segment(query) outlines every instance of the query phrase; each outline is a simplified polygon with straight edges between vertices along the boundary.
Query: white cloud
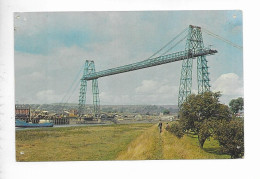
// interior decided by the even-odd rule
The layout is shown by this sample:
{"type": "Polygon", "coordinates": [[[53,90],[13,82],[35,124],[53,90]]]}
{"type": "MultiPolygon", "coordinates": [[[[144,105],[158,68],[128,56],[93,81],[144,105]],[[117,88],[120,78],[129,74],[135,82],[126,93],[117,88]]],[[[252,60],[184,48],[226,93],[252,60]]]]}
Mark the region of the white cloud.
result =
{"type": "Polygon", "coordinates": [[[175,86],[171,85],[168,85],[171,83],[167,80],[163,81],[149,80],[143,80],[141,86],[136,87],[135,92],[138,94],[165,94],[175,92],[177,88],[175,86]]]}
{"type": "Polygon", "coordinates": [[[153,80],[143,80],[142,83],[143,84],[135,89],[136,93],[144,93],[149,94],[153,93],[152,94],[156,91],[158,91],[158,89],[160,86],[158,82],[153,80]]]}
{"type": "MultiPolygon", "coordinates": [[[[73,46],[70,48],[64,47],[58,49],[54,52],[47,55],[47,56],[36,54],[32,55],[32,54],[17,52],[15,54],[15,92],[16,98],[18,102],[30,103],[61,102],[63,96],[58,94],[65,94],[66,92],[71,86],[75,81],[79,81],[80,77],[79,72],[83,65],[87,56],[87,52],[78,47],[73,46]],[[55,89],[56,94],[52,94],[53,91],[50,89],[55,89]],[[47,98],[46,94],[50,94],[51,98],[47,98]],[[79,75],[75,78],[78,73],[79,75]]],[[[79,84],[76,90],[77,94],[71,97],[69,102],[73,102],[78,101],[78,92],[79,84]]]]}
{"type": "MultiPolygon", "coordinates": [[[[191,22],[195,24],[204,26],[208,29],[222,28],[224,14],[217,11],[213,12],[205,11],[196,13],[200,15],[199,19],[194,15],[195,11],[190,11],[178,16],[172,12],[156,12],[152,13],[130,12],[97,12],[59,13],[17,13],[14,15],[20,15],[21,19],[16,19],[14,23],[19,26],[14,36],[26,36],[38,37],[44,32],[53,33],[57,33],[57,37],[53,39],[48,38],[47,48],[54,48],[46,54],[34,54],[15,52],[15,63],[16,97],[30,99],[29,101],[33,103],[43,103],[36,95],[44,96],[40,92],[45,91],[44,95],[52,92],[47,90],[55,89],[56,94],[64,94],[74,81],[75,76],[84,64],[85,60],[94,60],[97,71],[144,60],[165,44],[191,22]],[[76,32],[87,33],[94,36],[79,44],[72,44],[73,46],[62,44],[63,40],[64,36],[59,36],[58,33],[65,31],[67,35],[75,30],[76,32]],[[53,46],[52,42],[58,39],[61,43],[53,46]],[[213,28],[211,23],[207,23],[215,17],[215,22],[213,28]]],[[[179,80],[181,69],[181,62],[164,65],[138,71],[105,78],[99,79],[99,84],[101,104],[141,104],[145,103],[162,104],[177,104],[179,80]],[[161,81],[161,79],[166,79],[169,81],[161,81]]],[[[233,72],[236,68],[235,64],[243,65],[237,62],[228,64],[224,63],[228,68],[226,72],[219,61],[217,65],[210,65],[220,73],[211,72],[211,79],[216,79],[215,77],[222,73],[233,72]]],[[[223,93],[230,93],[229,83],[223,84],[223,80],[217,80],[213,87],[217,90],[223,91],[223,93]]],[[[78,102],[78,88],[77,90],[69,102],[78,102]]],[[[236,94],[242,93],[240,89],[237,89],[236,94]]],[[[87,96],[88,103],[93,101],[87,96]]],[[[88,85],[88,93],[90,90],[91,85],[88,85]]],[[[61,98],[55,102],[60,102],[61,98]]],[[[184,46],[179,48],[183,50],[184,46]]]]}
{"type": "Polygon", "coordinates": [[[101,92],[99,96],[100,97],[100,101],[102,105],[111,104],[116,104],[120,105],[129,104],[134,104],[133,102],[133,98],[131,98],[131,94],[127,95],[127,94],[122,95],[122,94],[117,95],[113,94],[110,92],[101,92]]]}
{"type": "Polygon", "coordinates": [[[105,91],[100,92],[100,100],[101,104],[150,104],[148,105],[155,104],[176,104],[178,91],[178,87],[171,85],[168,84],[167,81],[159,82],[161,81],[151,80],[143,80],[141,85],[136,87],[135,88],[133,92],[128,92],[120,94],[121,93],[115,93],[112,88],[112,90],[103,92],[105,91]]]}
{"type": "Polygon", "coordinates": [[[36,95],[37,98],[44,103],[53,103],[60,102],[61,100],[61,98],[62,96],[58,94],[56,94],[54,90],[42,90],[44,91],[39,91],[36,95]]]}
{"type": "Polygon", "coordinates": [[[234,73],[226,73],[228,74],[223,74],[213,83],[212,87],[213,91],[218,91],[222,92],[223,95],[234,95],[239,96],[243,95],[243,80],[239,78],[239,76],[234,73]]]}
{"type": "Polygon", "coordinates": [[[228,74],[223,74],[214,82],[212,86],[212,90],[215,92],[220,91],[222,95],[220,98],[221,103],[223,103],[227,104],[233,99],[235,99],[239,97],[243,97],[244,96],[243,87],[243,81],[237,74],[233,73],[226,73],[228,74]]]}
{"type": "Polygon", "coordinates": [[[108,92],[101,92],[99,95],[101,101],[107,101],[111,100],[111,96],[106,93],[108,92]]]}
{"type": "Polygon", "coordinates": [[[162,81],[150,80],[143,80],[141,86],[136,87],[135,90],[136,94],[134,95],[136,96],[135,98],[136,102],[146,104],[176,104],[178,91],[178,87],[173,85],[169,85],[172,83],[167,80],[162,81]]]}
{"type": "Polygon", "coordinates": [[[175,89],[173,86],[167,85],[163,85],[159,87],[158,92],[160,94],[165,94],[175,92],[176,87],[175,89]]]}

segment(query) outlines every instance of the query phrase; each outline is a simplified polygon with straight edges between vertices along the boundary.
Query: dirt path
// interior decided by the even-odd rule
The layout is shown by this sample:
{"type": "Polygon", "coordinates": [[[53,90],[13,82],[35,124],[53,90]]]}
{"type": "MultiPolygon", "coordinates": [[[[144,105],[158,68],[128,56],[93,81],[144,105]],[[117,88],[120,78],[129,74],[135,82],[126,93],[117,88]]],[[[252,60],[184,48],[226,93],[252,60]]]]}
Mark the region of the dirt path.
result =
{"type": "Polygon", "coordinates": [[[145,160],[149,159],[154,160],[163,159],[163,153],[164,139],[163,132],[160,134],[158,130],[157,125],[154,125],[143,133],[130,143],[125,151],[120,152],[117,158],[117,160],[145,160]]]}
{"type": "Polygon", "coordinates": [[[120,152],[117,158],[115,159],[120,160],[138,160],[155,159],[159,159],[159,157],[161,154],[158,143],[159,139],[158,131],[156,131],[156,126],[153,126],[147,130],[130,143],[125,151],[120,152]]]}
{"type": "Polygon", "coordinates": [[[190,137],[184,136],[183,138],[179,139],[172,134],[165,130],[165,126],[163,126],[163,130],[161,135],[158,130],[157,125],[154,125],[139,136],[128,145],[126,150],[120,152],[116,159],[117,160],[144,160],[175,159],[195,159],[216,158],[220,158],[215,155],[208,153],[201,149],[199,147],[196,142],[192,142],[190,137]]]}

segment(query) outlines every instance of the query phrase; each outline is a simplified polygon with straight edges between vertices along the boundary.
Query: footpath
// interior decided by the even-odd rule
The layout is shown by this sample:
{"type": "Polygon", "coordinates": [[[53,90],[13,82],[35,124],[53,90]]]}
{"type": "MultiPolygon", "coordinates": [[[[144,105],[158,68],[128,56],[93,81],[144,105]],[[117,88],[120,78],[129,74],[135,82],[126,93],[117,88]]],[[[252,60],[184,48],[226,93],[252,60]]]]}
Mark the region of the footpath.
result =
{"type": "Polygon", "coordinates": [[[205,159],[210,158],[212,159],[222,157],[206,152],[198,146],[196,142],[191,137],[185,136],[183,138],[179,139],[165,129],[165,124],[163,127],[162,133],[159,132],[157,125],[155,125],[145,131],[128,145],[126,149],[120,152],[115,160],[153,160],[176,159],[205,159]]]}

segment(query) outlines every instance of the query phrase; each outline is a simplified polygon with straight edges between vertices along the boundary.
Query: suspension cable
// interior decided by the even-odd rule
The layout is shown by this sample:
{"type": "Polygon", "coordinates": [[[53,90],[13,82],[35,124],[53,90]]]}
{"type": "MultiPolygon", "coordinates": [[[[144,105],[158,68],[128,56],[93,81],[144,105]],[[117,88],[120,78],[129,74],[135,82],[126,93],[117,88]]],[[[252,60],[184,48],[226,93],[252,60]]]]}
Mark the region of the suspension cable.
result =
{"type": "Polygon", "coordinates": [[[172,39],[165,45],[151,56],[147,59],[150,59],[156,55],[160,52],[175,40],[185,32],[186,32],[188,28],[185,28],[185,29],[172,39]]]}
{"type": "Polygon", "coordinates": [[[70,86],[63,97],[60,103],[58,104],[62,106],[61,109],[63,111],[66,105],[71,97],[75,92],[76,87],[78,86],[80,81],[79,78],[79,77],[82,72],[84,68],[84,66],[82,66],[78,73],[76,75],[73,81],[72,85],[70,85],[70,86]],[[72,94],[69,96],[67,95],[72,94]]]}
{"type": "Polygon", "coordinates": [[[61,108],[63,112],[66,105],[67,105],[69,100],[70,100],[71,96],[74,95],[77,88],[78,87],[81,80],[77,80],[76,86],[75,84],[74,87],[70,95],[67,99],[63,104],[61,103],[59,104],[63,106],[61,108]]]}
{"type": "Polygon", "coordinates": [[[70,86],[63,97],[60,103],[60,104],[63,103],[63,102],[67,96],[71,91],[71,90],[74,86],[77,81],[78,81],[80,73],[81,74],[82,73],[84,66],[82,66],[78,73],[76,75],[73,81],[72,85],[70,85],[70,86]]]}
{"type": "MultiPolygon", "coordinates": [[[[65,104],[68,103],[69,99],[70,101],[71,96],[75,94],[76,89],[77,89],[80,83],[80,80],[77,80],[77,82],[75,86],[74,85],[74,89],[73,89],[71,94],[65,102],[65,104]]],[[[64,106],[65,106],[65,105],[64,104],[64,106]]]]}
{"type": "Polygon", "coordinates": [[[170,51],[174,48],[184,40],[185,40],[188,35],[185,36],[185,37],[180,40],[175,44],[171,47],[165,52],[160,56],[162,56],[169,52],[170,51]]]}
{"type": "Polygon", "coordinates": [[[232,42],[216,34],[214,34],[214,33],[209,31],[204,28],[202,28],[203,31],[207,33],[207,34],[212,36],[220,40],[221,40],[226,43],[234,47],[239,49],[243,49],[243,47],[232,42]]]}

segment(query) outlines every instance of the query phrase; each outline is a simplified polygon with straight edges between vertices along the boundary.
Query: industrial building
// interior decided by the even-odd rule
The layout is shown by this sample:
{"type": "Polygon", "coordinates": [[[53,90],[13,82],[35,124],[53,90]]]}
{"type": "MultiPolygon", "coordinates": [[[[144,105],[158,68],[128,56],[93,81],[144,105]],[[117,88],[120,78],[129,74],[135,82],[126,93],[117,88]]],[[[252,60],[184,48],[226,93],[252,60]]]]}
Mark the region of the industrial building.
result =
{"type": "Polygon", "coordinates": [[[30,122],[31,114],[31,110],[29,105],[15,105],[15,119],[19,119],[27,122],[30,122]]]}

